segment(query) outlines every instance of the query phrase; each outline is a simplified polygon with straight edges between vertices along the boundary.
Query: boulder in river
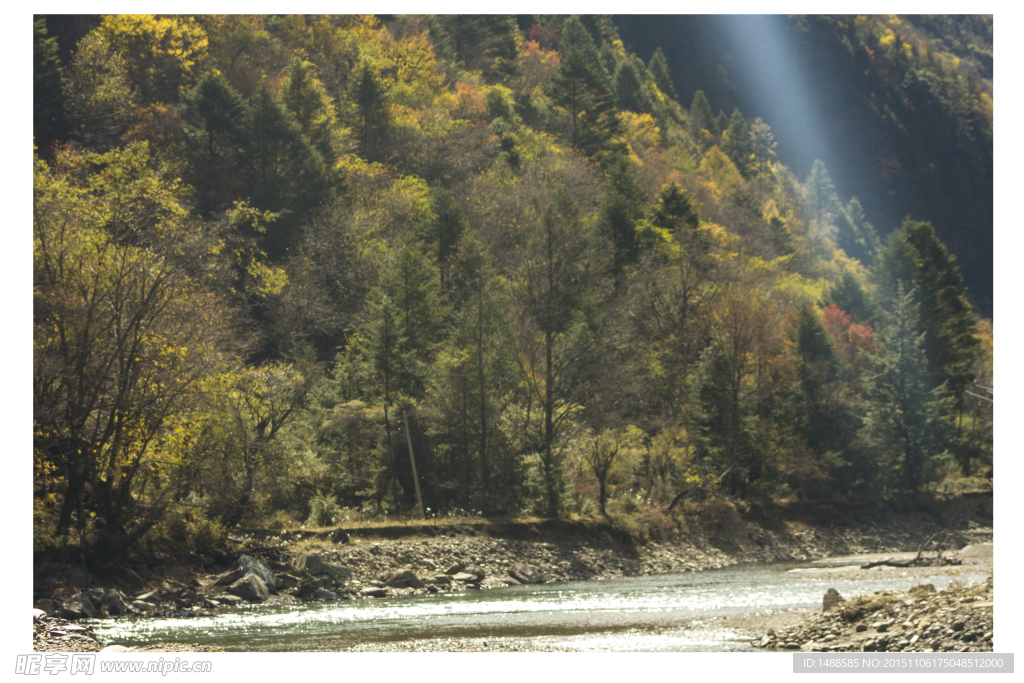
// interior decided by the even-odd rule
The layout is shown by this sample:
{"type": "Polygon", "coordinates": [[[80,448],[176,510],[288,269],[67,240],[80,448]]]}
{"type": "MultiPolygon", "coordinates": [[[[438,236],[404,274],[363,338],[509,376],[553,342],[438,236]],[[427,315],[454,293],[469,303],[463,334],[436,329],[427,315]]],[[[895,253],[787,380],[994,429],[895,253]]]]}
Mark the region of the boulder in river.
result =
{"type": "Polygon", "coordinates": [[[85,618],[93,618],[97,616],[98,612],[96,608],[85,592],[79,592],[64,602],[62,609],[62,617],[69,620],[85,618]]]}
{"type": "Polygon", "coordinates": [[[228,586],[232,584],[242,577],[245,574],[241,568],[235,568],[219,575],[212,585],[215,586],[228,586]]]}
{"type": "Polygon", "coordinates": [[[262,581],[269,592],[276,592],[277,588],[275,578],[273,573],[269,566],[262,560],[248,555],[242,555],[240,559],[240,567],[245,575],[252,574],[258,576],[262,581]]]}
{"type": "Polygon", "coordinates": [[[258,603],[267,600],[269,596],[269,591],[266,585],[258,575],[254,574],[246,574],[234,583],[228,588],[228,592],[250,602],[258,603]]]}
{"type": "Polygon", "coordinates": [[[113,615],[123,615],[131,613],[133,611],[130,605],[130,601],[121,591],[113,588],[105,588],[102,597],[102,604],[108,614],[113,615]]]}

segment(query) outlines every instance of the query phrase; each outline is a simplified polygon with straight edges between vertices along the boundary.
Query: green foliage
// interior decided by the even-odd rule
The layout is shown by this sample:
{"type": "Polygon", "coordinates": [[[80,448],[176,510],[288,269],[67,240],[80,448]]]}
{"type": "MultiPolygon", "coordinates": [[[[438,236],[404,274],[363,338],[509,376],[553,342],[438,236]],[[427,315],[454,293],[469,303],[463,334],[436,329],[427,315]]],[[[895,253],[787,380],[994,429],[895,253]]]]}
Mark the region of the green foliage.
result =
{"type": "Polygon", "coordinates": [[[645,91],[643,81],[647,74],[643,63],[635,55],[631,55],[619,62],[614,72],[613,84],[618,107],[624,110],[635,112],[650,112],[652,105],[645,91]]]}
{"type": "Polygon", "coordinates": [[[70,65],[66,94],[73,136],[101,149],[106,148],[115,143],[126,129],[138,99],[138,94],[130,79],[127,63],[123,57],[112,49],[100,33],[93,31],[80,42],[70,65]]]}
{"type": "Polygon", "coordinates": [[[937,237],[930,223],[906,219],[900,229],[892,233],[885,248],[880,251],[871,271],[871,279],[877,288],[879,305],[891,315],[900,303],[899,287],[911,287],[919,310],[914,322],[918,333],[924,334],[924,351],[933,387],[948,381],[948,388],[958,405],[962,405],[963,391],[971,380],[970,368],[974,361],[978,348],[976,320],[966,299],[959,273],[954,261],[937,237]]]}
{"type": "MultiPolygon", "coordinates": [[[[736,511],[716,497],[828,496],[916,489],[992,472],[992,328],[971,315],[955,263],[929,223],[908,220],[883,247],[870,222],[877,197],[843,203],[820,161],[802,186],[778,160],[772,128],[759,119],[716,116],[700,90],[687,113],[678,106],[665,55],[657,50],[647,67],[624,47],[609,16],[542,16],[525,36],[510,16],[110,16],[83,23],[63,81],[56,46],[38,21],[34,27],[35,135],[48,164],[36,160],[34,179],[34,513],[38,543],[70,548],[73,527],[83,547],[119,553],[134,543],[196,552],[239,524],[333,524],[342,506],[363,515],[404,514],[414,505],[410,441],[425,504],[435,510],[498,514],[602,513],[637,539],[669,538],[677,529],[668,509],[696,513],[712,499],[725,519],[736,511]]],[[[966,150],[979,139],[978,106],[941,56],[914,49],[889,18],[854,20],[854,37],[873,38],[878,62],[901,74],[901,92],[960,111],[957,135],[966,150]]],[[[936,122],[921,106],[918,121],[936,122]]]]}
{"type": "Polygon", "coordinates": [[[332,140],[337,124],[334,106],[324,86],[315,73],[316,69],[312,63],[296,57],[286,69],[287,77],[281,88],[282,101],[301,128],[303,133],[319,153],[328,169],[332,167],[337,155],[332,140]]]}
{"type": "Polygon", "coordinates": [[[693,98],[689,112],[689,121],[691,134],[697,140],[703,144],[705,138],[701,135],[701,131],[708,131],[708,138],[713,137],[714,133],[714,129],[713,114],[709,103],[703,91],[697,90],[693,98]]]}
{"type": "Polygon", "coordinates": [[[363,153],[370,161],[382,161],[386,159],[390,150],[391,119],[388,112],[385,89],[378,76],[368,63],[364,63],[352,80],[349,94],[353,107],[353,118],[358,130],[363,153]]]}
{"type": "Polygon", "coordinates": [[[658,47],[652,56],[647,68],[652,78],[660,91],[669,98],[674,101],[678,101],[678,96],[671,78],[666,58],[660,47],[658,47]]]}
{"type": "Polygon", "coordinates": [[[627,161],[623,159],[617,159],[610,163],[605,182],[605,190],[601,200],[599,218],[603,230],[608,237],[614,249],[613,266],[617,278],[621,281],[623,270],[629,265],[635,262],[638,256],[637,224],[643,215],[644,193],[636,181],[627,161]]]}
{"type": "Polygon", "coordinates": [[[310,514],[305,523],[312,527],[327,527],[335,524],[340,514],[340,510],[334,498],[319,494],[310,499],[309,504],[310,514]]]}
{"type": "Polygon", "coordinates": [[[753,172],[754,148],[750,129],[739,109],[735,109],[729,121],[729,125],[723,133],[721,149],[733,162],[744,177],[749,177],[753,172]]]}
{"type": "Polygon", "coordinates": [[[239,169],[249,192],[249,201],[258,208],[284,214],[261,240],[268,256],[275,261],[282,259],[289,247],[294,246],[296,225],[302,220],[309,217],[317,207],[329,197],[331,192],[331,180],[323,158],[304,135],[300,126],[271,91],[263,84],[252,98],[250,112],[245,131],[246,145],[242,153],[243,167],[239,169]]]}
{"type": "Polygon", "coordinates": [[[876,372],[872,379],[868,395],[868,409],[865,419],[866,430],[888,454],[893,485],[901,490],[916,491],[933,479],[939,458],[949,446],[951,434],[950,420],[947,416],[952,402],[945,385],[933,388],[928,377],[924,347],[925,334],[918,333],[918,305],[914,300],[914,291],[904,294],[903,285],[899,282],[895,302],[881,335],[886,355],[875,360],[876,372]]]}
{"type": "Polygon", "coordinates": [[[601,67],[596,46],[581,22],[576,16],[568,18],[563,26],[560,48],[562,55],[558,72],[553,74],[545,88],[545,93],[567,121],[569,145],[604,164],[610,157],[622,152],[621,129],[607,75],[601,67]]]}
{"type": "Polygon", "coordinates": [[[499,82],[515,73],[516,35],[517,31],[515,17],[510,15],[479,15],[457,14],[434,17],[431,28],[432,36],[439,52],[451,62],[468,71],[479,71],[487,83],[499,82]]]}
{"type": "Polygon", "coordinates": [[[62,72],[56,39],[48,37],[45,18],[39,18],[34,20],[33,31],[33,134],[35,146],[44,149],[67,133],[67,120],[62,72]]]}
{"type": "Polygon", "coordinates": [[[141,15],[106,15],[96,31],[115,53],[124,59],[130,81],[139,91],[142,102],[174,102],[180,88],[189,85],[205,55],[208,44],[206,33],[192,17],[141,15]]]}
{"type": "Polygon", "coordinates": [[[34,331],[34,416],[36,457],[53,476],[58,509],[57,534],[65,534],[75,516],[79,530],[94,518],[102,545],[115,552],[128,548],[156,524],[183,485],[194,456],[195,414],[202,401],[202,382],[218,364],[219,322],[214,298],[194,283],[182,263],[208,255],[213,245],[202,235],[186,230],[178,187],[148,168],[145,144],[120,153],[63,157],[58,171],[36,160],[33,237],[34,331]]]}
{"type": "Polygon", "coordinates": [[[201,76],[192,90],[183,93],[181,100],[182,126],[191,143],[192,164],[189,169],[193,187],[198,191],[200,211],[210,211],[221,209],[245,191],[237,171],[243,162],[243,156],[247,143],[247,123],[251,115],[247,102],[219,72],[209,71],[201,76]]]}
{"type": "Polygon", "coordinates": [[[217,548],[223,548],[228,540],[228,529],[216,521],[207,519],[201,509],[191,509],[178,507],[172,510],[160,526],[151,533],[142,546],[180,555],[195,553],[201,554],[217,548]]]}

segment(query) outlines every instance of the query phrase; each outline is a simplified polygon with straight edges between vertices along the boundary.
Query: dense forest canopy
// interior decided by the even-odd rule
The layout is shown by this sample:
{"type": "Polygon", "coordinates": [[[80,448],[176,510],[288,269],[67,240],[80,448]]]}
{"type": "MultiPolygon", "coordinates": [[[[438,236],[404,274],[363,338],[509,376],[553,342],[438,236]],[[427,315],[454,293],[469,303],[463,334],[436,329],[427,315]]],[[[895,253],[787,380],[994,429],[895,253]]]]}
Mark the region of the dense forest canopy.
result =
{"type": "Polygon", "coordinates": [[[983,315],[992,314],[993,222],[993,158],[992,17],[983,15],[773,16],[615,16],[625,44],[647,60],[660,45],[678,91],[686,98],[700,88],[717,111],[731,112],[735,107],[772,125],[782,162],[803,178],[818,158],[827,165],[841,197],[858,196],[868,217],[884,236],[908,215],[933,223],[940,238],[956,253],[970,299],[983,315]]]}
{"type": "MultiPolygon", "coordinates": [[[[236,525],[338,522],[344,509],[365,516],[413,514],[419,485],[427,514],[627,514],[655,527],[718,495],[741,499],[885,495],[991,479],[992,467],[992,323],[973,310],[948,242],[965,225],[911,210],[894,223],[877,222],[886,185],[848,183],[867,193],[846,197],[820,160],[799,177],[780,161],[787,155],[768,121],[707,94],[676,71],[669,41],[629,50],[608,16],[110,15],[36,17],[34,24],[33,304],[34,496],[37,543],[61,543],[74,528],[82,542],[109,553],[160,541],[195,546],[236,525]]],[[[908,88],[965,96],[953,119],[938,108],[902,124],[911,146],[940,126],[964,126],[960,147],[934,148],[926,160],[939,180],[986,173],[991,202],[991,87],[914,46],[875,50],[873,62],[908,88]],[[987,133],[989,157],[975,155],[987,133]]],[[[800,17],[805,42],[844,38],[850,51],[907,39],[874,17],[800,17]]],[[[973,24],[932,17],[920,29],[960,38],[943,47],[992,70],[981,18],[973,24]]],[[[963,196],[984,204],[984,177],[963,196]]]]}

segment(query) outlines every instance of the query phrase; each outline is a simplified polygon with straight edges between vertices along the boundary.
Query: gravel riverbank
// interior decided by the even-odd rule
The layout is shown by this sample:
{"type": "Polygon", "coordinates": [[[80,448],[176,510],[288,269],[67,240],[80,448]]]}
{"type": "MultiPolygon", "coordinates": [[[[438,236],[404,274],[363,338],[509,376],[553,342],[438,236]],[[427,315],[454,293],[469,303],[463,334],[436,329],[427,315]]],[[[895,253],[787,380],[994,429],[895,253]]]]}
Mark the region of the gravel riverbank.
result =
{"type": "MultiPolygon", "coordinates": [[[[600,579],[703,570],[744,562],[807,560],[867,553],[915,552],[940,531],[948,550],[991,541],[991,497],[986,500],[961,500],[946,506],[943,518],[925,511],[907,513],[884,508],[855,515],[830,512],[826,523],[816,524],[813,518],[784,521],[759,519],[757,511],[724,505],[699,523],[664,540],[640,543],[604,524],[563,522],[444,525],[375,529],[351,529],[313,536],[277,532],[252,533],[237,537],[234,550],[215,559],[206,558],[189,565],[131,569],[131,580],[119,577],[100,585],[114,586],[130,598],[159,594],[162,601],[146,615],[183,617],[231,609],[222,599],[226,586],[214,586],[246,554],[264,560],[275,573],[291,572],[297,555],[311,555],[346,572],[345,580],[328,581],[324,592],[313,593],[297,588],[280,588],[267,602],[307,600],[326,595],[339,600],[368,599],[453,590],[496,589],[515,583],[513,566],[532,568],[541,582],[600,579]],[[407,572],[427,580],[425,584],[407,586],[392,579],[407,572]],[[478,580],[430,580],[443,574],[451,576],[466,570],[478,580]]],[[[744,621],[723,624],[760,643],[768,628],[778,633],[807,615],[799,613],[757,615],[744,621]]],[[[36,586],[36,607],[48,602],[57,607],[77,589],[62,578],[59,567],[36,567],[37,573],[48,577],[36,586]]],[[[438,642],[416,646],[448,651],[494,651],[522,649],[523,645],[495,639],[488,642],[438,642]]],[[[85,641],[65,635],[39,637],[40,622],[36,620],[35,651],[69,651],[60,648],[84,646],[85,641]]],[[[822,567],[811,572],[864,572],[856,568],[822,567]]],[[[189,651],[192,645],[164,644],[164,651],[189,651]]],[[[43,631],[61,630],[51,615],[43,631]]],[[[125,618],[148,618],[137,612],[125,618]]]]}

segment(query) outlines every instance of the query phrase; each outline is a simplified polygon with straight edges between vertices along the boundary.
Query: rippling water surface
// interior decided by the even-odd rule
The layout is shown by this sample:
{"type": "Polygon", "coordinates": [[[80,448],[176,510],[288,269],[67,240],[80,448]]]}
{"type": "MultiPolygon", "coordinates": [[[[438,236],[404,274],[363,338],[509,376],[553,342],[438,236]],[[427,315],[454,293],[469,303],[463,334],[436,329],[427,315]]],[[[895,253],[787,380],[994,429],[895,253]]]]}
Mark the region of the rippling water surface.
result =
{"type": "MultiPolygon", "coordinates": [[[[808,563],[741,564],[723,569],[691,573],[539,585],[383,599],[304,604],[249,606],[208,617],[177,619],[97,620],[90,623],[103,642],[136,645],[165,641],[218,645],[234,651],[340,651],[367,644],[450,638],[493,638],[530,647],[625,651],[730,651],[751,649],[744,634],[707,624],[715,617],[745,615],[785,609],[820,606],[823,593],[832,586],[846,598],[879,590],[900,590],[925,582],[942,589],[951,581],[949,576],[847,580],[796,578],[788,571],[808,563]]],[[[958,576],[960,582],[985,580],[985,574],[958,576]]]]}

